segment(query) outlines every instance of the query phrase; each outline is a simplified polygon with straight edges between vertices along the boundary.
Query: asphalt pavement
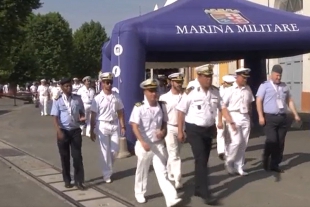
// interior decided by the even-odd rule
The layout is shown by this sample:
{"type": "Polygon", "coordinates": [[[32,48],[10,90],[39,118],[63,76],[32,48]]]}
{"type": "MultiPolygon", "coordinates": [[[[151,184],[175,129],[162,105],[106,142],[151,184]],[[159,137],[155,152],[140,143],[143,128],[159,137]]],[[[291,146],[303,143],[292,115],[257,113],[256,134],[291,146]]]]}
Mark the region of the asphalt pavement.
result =
{"type": "MultiPolygon", "coordinates": [[[[310,170],[310,159],[309,148],[310,130],[306,127],[302,130],[288,132],[283,166],[287,171],[280,176],[274,173],[263,171],[260,161],[264,139],[264,135],[261,130],[257,130],[252,136],[250,140],[246,155],[246,161],[245,170],[250,173],[247,177],[228,176],[224,169],[223,163],[218,159],[214,144],[214,149],[211,153],[209,163],[211,188],[215,195],[220,199],[220,203],[224,206],[233,207],[256,207],[261,206],[265,207],[290,206],[308,206],[310,199],[308,195],[310,180],[309,176],[310,170]]],[[[2,116],[0,124],[1,135],[0,136],[0,141],[22,150],[33,157],[44,161],[57,170],[61,167],[56,142],[56,140],[51,117],[41,117],[39,111],[33,105],[29,105],[2,116]]],[[[136,157],[131,157],[117,160],[114,167],[113,181],[110,185],[103,182],[100,166],[100,151],[98,143],[94,143],[85,137],[83,141],[83,152],[86,180],[91,189],[104,194],[108,197],[121,203],[125,206],[143,206],[147,207],[164,206],[164,200],[159,188],[154,172],[150,172],[147,196],[148,202],[143,205],[139,205],[135,202],[133,190],[135,168],[136,166],[136,157]]],[[[193,177],[194,163],[189,145],[185,144],[182,149],[182,164],[184,188],[179,193],[184,198],[184,202],[179,206],[203,206],[199,199],[193,197],[193,177]]],[[[101,207],[105,205],[112,206],[112,201],[102,204],[101,207]]],[[[101,206],[97,204],[90,205],[87,206],[101,206]]]]}

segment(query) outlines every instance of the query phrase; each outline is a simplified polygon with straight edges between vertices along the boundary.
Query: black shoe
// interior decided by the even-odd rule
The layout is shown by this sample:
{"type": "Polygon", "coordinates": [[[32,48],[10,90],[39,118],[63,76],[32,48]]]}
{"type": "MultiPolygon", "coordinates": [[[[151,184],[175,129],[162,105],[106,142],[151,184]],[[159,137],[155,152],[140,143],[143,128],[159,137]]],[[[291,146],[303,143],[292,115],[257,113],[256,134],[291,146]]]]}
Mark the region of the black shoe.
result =
{"type": "Polygon", "coordinates": [[[269,157],[267,157],[263,156],[262,162],[263,166],[263,168],[266,172],[267,171],[269,170],[269,166],[270,162],[269,161],[269,157]]]}
{"type": "Polygon", "coordinates": [[[282,169],[278,167],[273,167],[275,168],[270,168],[270,172],[271,171],[279,173],[284,173],[284,169],[283,171],[282,169]]]}
{"type": "Polygon", "coordinates": [[[64,186],[66,187],[64,188],[72,188],[74,186],[69,182],[67,184],[66,182],[64,186]]]}
{"type": "Polygon", "coordinates": [[[202,199],[203,203],[207,204],[208,205],[212,205],[210,206],[214,205],[218,205],[219,204],[217,199],[211,195],[207,196],[208,197],[202,196],[199,192],[195,192],[194,195],[194,196],[199,197],[202,199]]]}
{"type": "Polygon", "coordinates": [[[225,159],[225,154],[224,153],[220,153],[218,156],[220,160],[224,161],[225,159]]]}
{"type": "Polygon", "coordinates": [[[76,186],[78,190],[82,190],[82,191],[86,190],[86,188],[84,184],[82,183],[77,183],[76,186]]]}

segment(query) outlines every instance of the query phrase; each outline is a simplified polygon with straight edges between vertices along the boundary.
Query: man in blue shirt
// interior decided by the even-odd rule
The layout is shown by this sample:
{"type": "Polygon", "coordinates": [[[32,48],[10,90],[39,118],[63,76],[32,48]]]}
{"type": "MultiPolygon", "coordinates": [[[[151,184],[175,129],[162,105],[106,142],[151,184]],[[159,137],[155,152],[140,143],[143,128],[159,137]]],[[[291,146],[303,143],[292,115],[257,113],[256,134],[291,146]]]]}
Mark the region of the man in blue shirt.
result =
{"type": "Polygon", "coordinates": [[[71,148],[71,154],[73,159],[74,173],[74,178],[76,187],[81,190],[85,190],[84,181],[84,169],[83,165],[81,149],[82,145],[82,139],[80,126],[82,122],[85,122],[85,111],[83,103],[79,95],[72,94],[72,88],[71,79],[67,78],[60,81],[61,88],[63,92],[63,94],[56,98],[53,104],[51,115],[54,116],[54,122],[57,133],[57,142],[61,159],[63,179],[65,183],[65,188],[72,188],[71,182],[70,167],[70,146],[71,148]]]}
{"type": "Polygon", "coordinates": [[[283,173],[284,171],[278,167],[282,161],[285,141],[285,137],[287,132],[287,105],[293,114],[296,121],[300,121],[300,118],[297,113],[288,87],[285,83],[281,82],[282,71],[282,67],[279,65],[273,65],[272,72],[269,80],[261,84],[256,95],[257,99],[256,100],[257,110],[259,118],[259,122],[265,129],[266,139],[263,157],[263,166],[266,171],[269,170],[274,171],[279,173],[283,173]]]}

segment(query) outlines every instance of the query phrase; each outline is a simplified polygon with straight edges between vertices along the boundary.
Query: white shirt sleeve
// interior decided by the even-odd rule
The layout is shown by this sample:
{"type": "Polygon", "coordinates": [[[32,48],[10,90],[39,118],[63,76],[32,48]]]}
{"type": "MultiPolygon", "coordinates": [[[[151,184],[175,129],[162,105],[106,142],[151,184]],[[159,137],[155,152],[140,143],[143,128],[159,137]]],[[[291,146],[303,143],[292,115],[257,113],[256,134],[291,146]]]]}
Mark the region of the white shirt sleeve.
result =
{"type": "Polygon", "coordinates": [[[134,106],[134,107],[131,114],[129,121],[129,123],[134,123],[139,125],[140,123],[140,118],[141,120],[140,115],[140,108],[136,106],[134,106]]]}
{"type": "Polygon", "coordinates": [[[99,111],[99,107],[96,99],[93,99],[92,102],[91,107],[91,111],[95,113],[98,113],[99,111]]]}
{"type": "Polygon", "coordinates": [[[176,108],[177,110],[182,112],[186,114],[188,111],[191,101],[189,95],[184,94],[181,99],[179,103],[177,104],[176,108]]]}
{"type": "Polygon", "coordinates": [[[117,96],[116,110],[119,111],[117,110],[122,110],[124,107],[123,103],[119,96],[117,96]]]}
{"type": "Polygon", "coordinates": [[[222,107],[220,108],[227,108],[229,104],[231,96],[232,90],[231,92],[230,88],[227,88],[223,97],[222,98],[222,105],[221,103],[222,107]]]}

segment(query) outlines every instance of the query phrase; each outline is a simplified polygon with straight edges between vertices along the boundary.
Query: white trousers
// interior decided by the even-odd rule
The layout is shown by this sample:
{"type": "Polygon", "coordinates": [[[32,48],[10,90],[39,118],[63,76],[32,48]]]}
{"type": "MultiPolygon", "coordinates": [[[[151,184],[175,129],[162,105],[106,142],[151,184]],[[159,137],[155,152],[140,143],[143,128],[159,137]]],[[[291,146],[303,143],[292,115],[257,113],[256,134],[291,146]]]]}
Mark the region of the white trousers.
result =
{"type": "MultiPolygon", "coordinates": [[[[226,123],[226,122],[223,118],[223,129],[218,129],[217,127],[217,152],[219,156],[219,154],[223,154],[227,155],[227,144],[229,140],[229,135],[226,123]]],[[[216,117],[216,125],[218,125],[218,120],[216,117]]]]}
{"type": "Polygon", "coordinates": [[[116,157],[119,151],[119,134],[118,127],[117,123],[113,124],[112,124],[105,122],[98,122],[96,126],[96,134],[99,140],[101,150],[102,154],[102,170],[103,176],[105,181],[111,178],[111,176],[113,173],[113,164],[116,157]]]}
{"type": "Polygon", "coordinates": [[[180,182],[181,180],[182,173],[181,172],[181,159],[180,155],[181,143],[178,141],[177,136],[178,132],[178,128],[177,126],[167,125],[167,134],[165,138],[166,145],[168,154],[168,160],[167,167],[168,175],[172,175],[173,177],[176,182],[180,182]]]}
{"type": "Polygon", "coordinates": [[[49,115],[49,112],[48,107],[49,109],[48,102],[48,96],[41,96],[39,97],[40,107],[41,114],[42,116],[45,115],[49,115]]]}
{"type": "Polygon", "coordinates": [[[228,164],[233,164],[234,168],[238,170],[242,169],[244,165],[245,152],[247,147],[248,142],[250,133],[250,118],[248,114],[242,114],[238,112],[231,112],[231,115],[237,127],[237,132],[233,131],[230,124],[228,128],[231,139],[231,140],[228,146],[227,153],[227,157],[226,159],[228,164]]]}
{"type": "Polygon", "coordinates": [[[161,190],[164,196],[167,203],[177,198],[177,191],[167,177],[167,172],[166,168],[167,160],[167,156],[165,147],[163,141],[159,143],[150,143],[150,151],[145,151],[140,142],[137,140],[135,147],[135,153],[137,157],[137,165],[135,177],[135,189],[134,187],[136,197],[140,196],[144,196],[147,190],[147,183],[150,165],[152,164],[161,190]]]}
{"type": "Polygon", "coordinates": [[[86,135],[86,136],[90,137],[90,127],[91,111],[91,104],[84,104],[85,114],[86,122],[85,120],[86,124],[85,122],[86,125],[81,125],[82,135],[86,135]]]}

